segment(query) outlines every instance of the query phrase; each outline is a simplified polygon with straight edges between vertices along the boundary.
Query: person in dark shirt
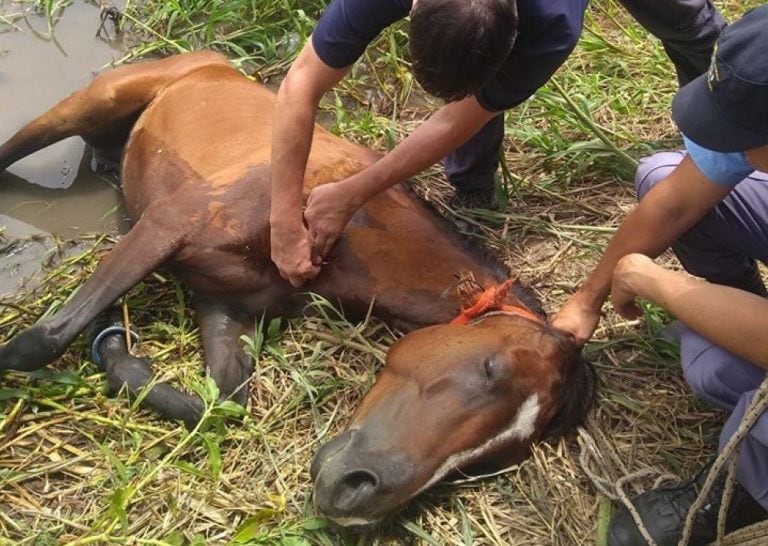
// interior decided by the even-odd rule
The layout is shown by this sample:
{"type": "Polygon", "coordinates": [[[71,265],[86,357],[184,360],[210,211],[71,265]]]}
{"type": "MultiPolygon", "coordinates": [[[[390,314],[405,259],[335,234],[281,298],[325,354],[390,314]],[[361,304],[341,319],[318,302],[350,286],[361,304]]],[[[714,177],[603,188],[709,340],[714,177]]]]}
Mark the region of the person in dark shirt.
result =
{"type": "MultiPolygon", "coordinates": [[[[332,1],[278,90],[272,149],[272,202],[270,218],[272,258],[282,276],[297,287],[318,274],[321,262],[356,209],[375,194],[414,175],[443,158],[448,180],[462,193],[487,193],[493,186],[504,129],[503,111],[519,105],[544,84],[567,58],[580,37],[587,0],[343,0],[332,1]],[[387,26],[410,14],[409,39],[414,75],[425,90],[447,103],[379,161],[350,178],[314,188],[302,216],[302,187],[317,106],[323,94],[343,77],[373,39],[387,26]]],[[[711,48],[725,22],[708,0],[621,0],[632,14],[662,40],[676,67],[680,81],[686,82],[706,70],[711,48]]]]}

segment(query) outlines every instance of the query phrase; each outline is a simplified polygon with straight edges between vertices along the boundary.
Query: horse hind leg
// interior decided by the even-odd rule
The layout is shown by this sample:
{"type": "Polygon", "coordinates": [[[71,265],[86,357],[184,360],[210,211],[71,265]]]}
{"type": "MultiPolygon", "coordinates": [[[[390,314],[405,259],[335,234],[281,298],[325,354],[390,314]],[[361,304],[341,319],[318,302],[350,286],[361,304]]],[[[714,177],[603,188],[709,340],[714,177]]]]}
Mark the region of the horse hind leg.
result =
{"type": "Polygon", "coordinates": [[[0,147],[0,172],[22,158],[59,141],[73,136],[91,133],[97,134],[107,132],[111,126],[129,118],[136,118],[153,97],[152,93],[147,93],[134,102],[125,100],[126,93],[121,84],[126,76],[125,70],[118,69],[97,77],[85,88],[75,92],[35,119],[22,128],[0,147]]]}
{"type": "Polygon", "coordinates": [[[95,147],[121,148],[135,120],[162,89],[193,71],[212,64],[227,64],[226,58],[217,53],[204,51],[170,57],[166,59],[124,66],[105,72],[94,79],[87,87],[74,93],[22,128],[0,147],[0,171],[4,170],[19,159],[66,138],[79,135],[95,147]]]}
{"type": "Polygon", "coordinates": [[[59,357],[76,337],[97,315],[163,263],[181,244],[185,229],[167,218],[167,210],[172,209],[172,203],[162,200],[149,207],[136,224],[103,259],[91,276],[51,319],[37,324],[22,332],[0,347],[0,370],[12,370],[30,371],[45,366],[59,357]]]}

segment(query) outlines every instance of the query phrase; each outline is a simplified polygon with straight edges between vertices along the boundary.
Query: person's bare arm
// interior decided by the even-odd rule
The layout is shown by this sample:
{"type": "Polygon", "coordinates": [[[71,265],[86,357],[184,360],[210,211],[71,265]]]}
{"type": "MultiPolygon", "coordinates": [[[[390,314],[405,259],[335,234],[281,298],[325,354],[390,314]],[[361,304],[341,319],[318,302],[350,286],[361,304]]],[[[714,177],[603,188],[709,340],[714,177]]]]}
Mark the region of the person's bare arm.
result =
{"type": "Polygon", "coordinates": [[[689,229],[705,214],[729,193],[730,188],[715,184],[702,174],[690,158],[686,157],[667,178],[655,186],[623,221],[613,237],[599,263],[576,293],[569,299],[553,320],[553,326],[570,333],[578,344],[584,344],[591,336],[599,322],[600,310],[610,291],[612,275],[618,261],[627,254],[638,253],[655,258],[665,250],[682,234],[689,229]]]}
{"type": "Polygon", "coordinates": [[[611,298],[614,306],[619,313],[628,318],[638,316],[638,311],[633,302],[636,297],[641,297],[663,308],[699,334],[721,347],[763,368],[768,370],[768,300],[748,292],[729,287],[708,283],[681,273],[667,270],[656,264],[648,257],[638,254],[632,254],[620,259],[613,276],[611,298]]]}
{"type": "Polygon", "coordinates": [[[367,168],[351,177],[341,181],[316,187],[310,195],[305,214],[313,241],[313,255],[322,257],[326,255],[356,209],[373,196],[394,184],[401,182],[429,167],[463,144],[497,114],[484,109],[474,96],[459,101],[446,104],[423,123],[389,153],[367,168]]]}
{"type": "Polygon", "coordinates": [[[282,276],[294,286],[299,286],[319,273],[319,267],[311,261],[309,236],[303,220],[303,199],[302,195],[304,175],[311,145],[317,106],[324,93],[335,85],[347,73],[348,68],[334,69],[324,64],[316,54],[310,39],[304,47],[283,81],[278,92],[275,109],[271,158],[271,208],[270,215],[271,237],[271,256],[282,276]]]}

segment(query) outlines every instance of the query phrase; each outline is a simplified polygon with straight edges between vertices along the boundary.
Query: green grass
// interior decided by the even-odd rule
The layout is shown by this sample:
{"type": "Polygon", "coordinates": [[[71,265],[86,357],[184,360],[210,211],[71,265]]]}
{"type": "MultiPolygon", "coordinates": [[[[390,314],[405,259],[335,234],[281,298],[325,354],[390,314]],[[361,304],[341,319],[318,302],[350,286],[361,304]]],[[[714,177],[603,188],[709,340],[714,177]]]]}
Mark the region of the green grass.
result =
{"type": "Polygon", "coordinates": [[[131,51],[131,56],[164,55],[206,48],[216,49],[224,53],[237,64],[271,70],[284,70],[313,29],[314,23],[324,6],[323,2],[288,0],[254,0],[250,1],[234,0],[182,0],[170,2],[129,2],[125,11],[125,26],[129,27],[133,40],[140,42],[131,51]]]}
{"type": "MultiPolygon", "coordinates": [[[[0,384],[0,534],[19,544],[279,544],[290,545],[463,544],[591,544],[605,529],[609,503],[590,483],[581,469],[574,439],[537,446],[521,469],[477,483],[441,486],[416,500],[400,518],[363,536],[335,530],[313,513],[308,467],[312,455],[321,443],[343,428],[397,335],[374,318],[353,325],[326,301],[313,300],[315,318],[275,321],[242,341],[257,363],[249,414],[233,419],[236,408],[209,403],[204,422],[193,432],[157,420],[124,396],[109,398],[82,342],[76,343],[54,367],[32,375],[4,374],[0,384]]],[[[556,309],[592,267],[621,218],[634,202],[630,186],[636,158],[651,151],[680,145],[667,111],[676,86],[674,72],[659,44],[633,23],[613,0],[592,3],[581,42],[569,61],[535,97],[506,115],[504,208],[498,211],[456,211],[447,206],[451,192],[437,167],[417,178],[416,188],[441,211],[458,219],[501,256],[522,279],[534,285],[550,310],[556,309]]],[[[667,319],[658,309],[647,307],[645,321],[625,321],[608,312],[587,351],[603,381],[600,402],[588,427],[604,457],[598,470],[610,479],[645,468],[686,476],[711,454],[722,414],[694,401],[678,371],[675,353],[654,338],[667,319]]],[[[123,27],[135,46],[125,58],[162,55],[202,48],[221,50],[245,72],[267,82],[279,80],[306,39],[325,3],[318,0],[134,0],[127,2],[123,27]]],[[[350,74],[323,102],[321,117],[333,131],[385,152],[440,104],[423,95],[408,71],[406,22],[385,31],[350,74]]],[[[215,388],[201,376],[200,339],[187,293],[171,278],[160,272],[129,293],[126,303],[142,338],[139,351],[154,362],[160,376],[214,401],[215,388]]],[[[54,313],[90,272],[114,241],[95,237],[86,252],[70,258],[54,252],[42,286],[0,303],[0,338],[7,339],[39,318],[54,313]]],[[[730,15],[760,2],[718,2],[730,15]]],[[[41,3],[54,27],[60,3],[41,3]]],[[[629,490],[639,491],[653,483],[652,476],[629,483],[629,490]]]]}

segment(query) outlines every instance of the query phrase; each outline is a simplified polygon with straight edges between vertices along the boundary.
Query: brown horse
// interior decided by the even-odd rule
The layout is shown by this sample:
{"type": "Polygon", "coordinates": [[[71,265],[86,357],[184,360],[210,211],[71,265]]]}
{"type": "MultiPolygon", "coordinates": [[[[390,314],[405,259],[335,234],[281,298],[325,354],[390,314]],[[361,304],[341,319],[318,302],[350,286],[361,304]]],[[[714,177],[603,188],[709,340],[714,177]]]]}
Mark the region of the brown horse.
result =
{"type": "MultiPolygon", "coordinates": [[[[66,137],[78,134],[96,149],[122,152],[122,180],[127,208],[135,223],[82,287],[52,318],[27,329],[0,347],[0,369],[34,370],[56,360],[98,314],[159,266],[169,267],[192,292],[205,352],[205,366],[224,396],[245,404],[252,365],[237,340],[253,327],[254,317],[301,314],[309,290],[341,303],[349,316],[362,316],[373,299],[375,314],[400,328],[413,331],[392,348],[378,382],[363,402],[347,431],[321,449],[311,468],[317,484],[315,498],[320,512],[343,524],[367,523],[385,517],[453,470],[484,461],[503,463],[524,459],[532,442],[546,434],[557,434],[582,419],[593,397],[592,374],[568,339],[547,325],[532,295],[520,286],[500,294],[511,310],[482,312],[467,325],[445,325],[461,311],[458,295],[446,292],[458,273],[471,273],[480,285],[495,286],[507,276],[502,267],[471,250],[449,226],[406,189],[398,186],[373,198],[353,217],[318,278],[298,291],[281,278],[269,257],[269,163],[274,95],[236,72],[220,54],[199,52],[116,69],[102,75],[17,132],[0,150],[0,171],[26,155],[66,137]],[[522,300],[536,312],[524,312],[522,300]]],[[[316,127],[304,190],[349,176],[377,159],[376,154],[316,127]]],[[[152,380],[150,364],[127,353],[120,330],[108,329],[94,345],[94,356],[104,365],[110,385],[137,393],[152,380]]],[[[201,402],[164,384],[155,384],[143,401],[167,417],[193,423],[200,417],[201,402]]]]}

